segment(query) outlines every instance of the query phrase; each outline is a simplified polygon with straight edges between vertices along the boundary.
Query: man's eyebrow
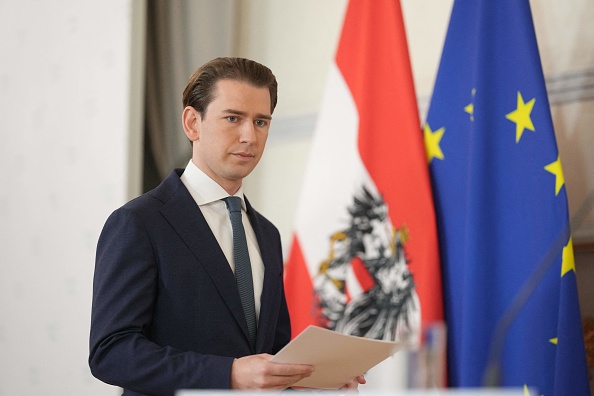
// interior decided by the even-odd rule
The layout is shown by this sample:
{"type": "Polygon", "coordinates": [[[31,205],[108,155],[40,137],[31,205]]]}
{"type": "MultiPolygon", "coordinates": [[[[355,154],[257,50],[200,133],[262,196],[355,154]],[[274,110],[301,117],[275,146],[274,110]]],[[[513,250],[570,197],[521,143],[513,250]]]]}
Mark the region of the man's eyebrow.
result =
{"type": "MultiPolygon", "coordinates": [[[[223,113],[232,114],[242,116],[246,116],[247,114],[246,112],[238,110],[232,109],[226,109],[221,112],[223,113]]],[[[256,118],[271,120],[273,118],[269,115],[263,114],[258,113],[257,115],[256,113],[256,118]]]]}

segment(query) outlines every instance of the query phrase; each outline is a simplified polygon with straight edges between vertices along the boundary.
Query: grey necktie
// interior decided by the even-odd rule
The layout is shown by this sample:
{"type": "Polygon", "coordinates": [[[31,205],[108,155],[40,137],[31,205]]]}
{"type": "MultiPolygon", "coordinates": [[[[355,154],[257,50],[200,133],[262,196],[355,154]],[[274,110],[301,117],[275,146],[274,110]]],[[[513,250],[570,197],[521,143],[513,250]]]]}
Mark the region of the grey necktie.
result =
{"type": "Polygon", "coordinates": [[[256,333],[256,320],[254,296],[253,281],[250,261],[245,232],[242,222],[241,205],[241,198],[233,196],[231,196],[224,199],[227,205],[229,211],[232,228],[233,238],[233,253],[235,265],[235,275],[242,304],[252,345],[255,345],[256,333]]]}

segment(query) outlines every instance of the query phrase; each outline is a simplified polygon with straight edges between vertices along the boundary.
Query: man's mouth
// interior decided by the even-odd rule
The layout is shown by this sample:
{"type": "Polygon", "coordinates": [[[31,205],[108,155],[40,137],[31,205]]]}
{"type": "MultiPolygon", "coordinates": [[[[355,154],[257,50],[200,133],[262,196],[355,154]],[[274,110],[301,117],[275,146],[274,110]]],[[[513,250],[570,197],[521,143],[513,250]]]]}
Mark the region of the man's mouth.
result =
{"type": "Polygon", "coordinates": [[[243,159],[247,159],[255,157],[255,154],[254,154],[247,152],[236,152],[232,154],[235,156],[243,159]]]}

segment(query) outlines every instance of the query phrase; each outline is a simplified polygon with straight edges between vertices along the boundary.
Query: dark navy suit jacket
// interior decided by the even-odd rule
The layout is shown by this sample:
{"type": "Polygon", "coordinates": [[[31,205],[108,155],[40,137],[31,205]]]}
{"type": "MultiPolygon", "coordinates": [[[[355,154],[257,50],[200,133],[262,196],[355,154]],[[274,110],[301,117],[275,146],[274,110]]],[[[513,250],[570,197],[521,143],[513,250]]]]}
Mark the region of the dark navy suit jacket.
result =
{"type": "Polygon", "coordinates": [[[179,388],[230,388],[230,366],[234,358],[257,353],[276,354],[290,339],[290,326],[283,286],[283,264],[280,237],[276,227],[252,208],[246,199],[247,212],[257,238],[265,269],[257,336],[255,348],[250,345],[248,332],[234,275],[223,253],[197,205],[180,179],[183,170],[175,170],[157,188],[131,201],[111,214],[105,225],[98,242],[93,292],[89,363],[93,375],[105,382],[124,388],[124,395],[171,395],[179,388]]]}

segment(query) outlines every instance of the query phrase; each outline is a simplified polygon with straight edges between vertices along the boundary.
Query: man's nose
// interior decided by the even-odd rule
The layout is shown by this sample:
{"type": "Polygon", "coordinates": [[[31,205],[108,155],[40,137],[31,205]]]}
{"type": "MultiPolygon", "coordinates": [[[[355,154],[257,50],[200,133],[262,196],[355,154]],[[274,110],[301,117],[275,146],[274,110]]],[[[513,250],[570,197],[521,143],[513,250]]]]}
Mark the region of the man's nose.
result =
{"type": "Polygon", "coordinates": [[[240,136],[240,141],[243,143],[252,143],[255,141],[256,137],[256,131],[254,123],[251,121],[246,121],[242,126],[240,136]]]}

